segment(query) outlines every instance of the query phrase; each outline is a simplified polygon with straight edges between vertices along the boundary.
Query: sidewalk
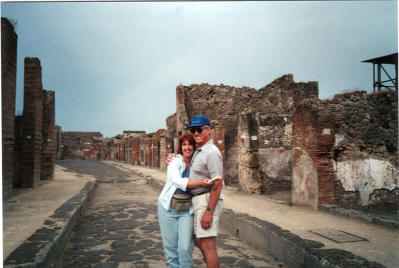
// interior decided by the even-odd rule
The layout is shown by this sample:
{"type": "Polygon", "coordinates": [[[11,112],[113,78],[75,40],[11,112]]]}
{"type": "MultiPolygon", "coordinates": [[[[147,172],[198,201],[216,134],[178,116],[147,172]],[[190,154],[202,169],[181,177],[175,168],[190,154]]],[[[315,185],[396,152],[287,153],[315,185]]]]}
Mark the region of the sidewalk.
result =
{"type": "MultiPolygon", "coordinates": [[[[344,267],[350,264],[360,267],[379,267],[376,264],[365,262],[364,258],[371,262],[376,262],[388,267],[399,267],[399,229],[384,226],[349,217],[339,215],[333,211],[329,212],[304,207],[290,206],[269,199],[265,196],[249,195],[237,190],[227,187],[223,191],[225,198],[224,202],[225,212],[222,219],[221,226],[236,234],[253,245],[261,249],[267,250],[281,260],[296,266],[302,262],[317,266],[317,262],[321,262],[333,264],[337,267],[344,267]],[[318,229],[340,230],[368,240],[365,241],[338,243],[309,231],[318,229]]],[[[134,166],[119,162],[103,161],[119,168],[132,171],[148,178],[151,184],[161,188],[166,179],[166,172],[141,166],[134,166]]]]}
{"type": "Polygon", "coordinates": [[[24,267],[47,267],[52,261],[62,246],[83,210],[90,194],[95,190],[95,179],[89,176],[84,177],[78,174],[71,172],[67,172],[63,167],[55,165],[55,179],[44,183],[36,188],[20,189],[18,193],[9,199],[3,202],[3,261],[5,267],[15,267],[22,263],[24,267]]]}

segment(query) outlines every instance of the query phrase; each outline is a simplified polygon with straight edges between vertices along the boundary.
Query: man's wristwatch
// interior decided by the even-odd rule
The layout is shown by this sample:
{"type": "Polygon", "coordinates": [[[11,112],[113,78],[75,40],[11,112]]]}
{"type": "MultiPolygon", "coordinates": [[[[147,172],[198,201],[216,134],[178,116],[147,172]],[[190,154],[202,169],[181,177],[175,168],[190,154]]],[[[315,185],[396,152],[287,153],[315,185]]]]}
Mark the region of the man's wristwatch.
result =
{"type": "Polygon", "coordinates": [[[214,209],[212,209],[209,207],[208,206],[206,210],[212,212],[214,212],[214,209]]]}

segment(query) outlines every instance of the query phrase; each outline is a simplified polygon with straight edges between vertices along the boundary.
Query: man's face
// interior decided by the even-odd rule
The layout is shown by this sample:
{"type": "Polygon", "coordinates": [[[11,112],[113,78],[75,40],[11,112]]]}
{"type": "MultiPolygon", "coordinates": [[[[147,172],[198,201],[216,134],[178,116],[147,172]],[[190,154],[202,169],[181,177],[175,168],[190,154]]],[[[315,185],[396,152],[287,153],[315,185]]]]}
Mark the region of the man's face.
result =
{"type": "Polygon", "coordinates": [[[190,131],[193,135],[194,139],[196,143],[199,147],[203,146],[206,142],[210,140],[210,128],[207,126],[201,126],[199,127],[192,127],[190,130],[190,131]]]}

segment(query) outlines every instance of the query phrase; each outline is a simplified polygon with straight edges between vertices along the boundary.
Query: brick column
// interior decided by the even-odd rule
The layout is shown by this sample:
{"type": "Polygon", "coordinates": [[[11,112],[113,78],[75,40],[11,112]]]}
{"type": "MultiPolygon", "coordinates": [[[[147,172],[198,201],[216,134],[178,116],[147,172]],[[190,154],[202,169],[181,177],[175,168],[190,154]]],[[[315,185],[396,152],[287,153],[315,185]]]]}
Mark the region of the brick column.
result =
{"type": "Polygon", "coordinates": [[[16,76],[17,54],[17,41],[18,37],[15,32],[14,28],[6,18],[1,18],[1,63],[2,97],[2,157],[3,199],[12,195],[12,190],[14,175],[14,170],[15,130],[15,109],[16,87],[16,76]]]}
{"type": "Polygon", "coordinates": [[[213,143],[217,146],[221,153],[223,157],[223,174],[225,174],[225,165],[226,161],[225,156],[225,128],[220,126],[216,127],[212,127],[211,132],[211,137],[213,141],[213,143]]]}
{"type": "Polygon", "coordinates": [[[223,127],[219,127],[212,127],[211,132],[211,137],[213,140],[213,142],[218,148],[222,154],[222,155],[224,159],[225,153],[225,128],[223,127]]]}
{"type": "Polygon", "coordinates": [[[332,149],[334,145],[334,138],[335,134],[333,113],[330,112],[326,104],[315,98],[303,101],[296,109],[293,118],[293,135],[292,144],[293,148],[292,163],[292,203],[295,205],[303,205],[310,206],[317,209],[319,204],[327,204],[336,203],[335,196],[334,176],[332,156],[332,149]]]}
{"type": "Polygon", "coordinates": [[[160,169],[165,171],[167,169],[166,162],[166,161],[168,154],[172,153],[172,139],[166,136],[164,136],[160,138],[160,162],[159,160],[160,165],[160,169]]]}
{"type": "Polygon", "coordinates": [[[179,133],[183,131],[185,126],[189,124],[189,122],[186,110],[185,103],[185,88],[182,86],[178,86],[176,89],[176,135],[179,136],[179,133]]]}
{"type": "Polygon", "coordinates": [[[141,165],[145,165],[146,162],[145,161],[146,158],[145,157],[146,148],[145,145],[145,139],[144,137],[140,137],[140,147],[139,164],[141,165]]]}
{"type": "Polygon", "coordinates": [[[43,121],[42,126],[43,144],[41,160],[41,180],[49,180],[54,179],[54,170],[56,150],[56,140],[55,117],[55,95],[54,91],[49,91],[43,90],[43,121]]]}
{"type": "Polygon", "coordinates": [[[150,160],[150,140],[152,139],[148,138],[145,138],[144,141],[144,165],[146,166],[150,166],[151,161],[150,160]]]}
{"type": "Polygon", "coordinates": [[[146,164],[150,167],[154,166],[153,165],[153,140],[154,139],[150,138],[147,140],[148,144],[148,164],[146,164]]]}
{"type": "Polygon", "coordinates": [[[132,164],[134,165],[138,165],[140,161],[140,138],[138,137],[132,139],[132,164]]]}
{"type": "Polygon", "coordinates": [[[61,153],[61,148],[62,130],[60,126],[56,126],[56,143],[55,147],[56,153],[56,159],[61,159],[62,154],[61,153]]]}
{"type": "Polygon", "coordinates": [[[118,156],[119,154],[119,158],[118,160],[122,162],[123,162],[125,158],[124,149],[124,139],[121,139],[118,145],[119,145],[119,152],[118,156]]]}
{"type": "Polygon", "coordinates": [[[160,167],[159,166],[160,153],[159,148],[159,139],[157,138],[153,138],[152,141],[152,162],[151,167],[156,168],[160,167]]]}
{"type": "Polygon", "coordinates": [[[41,158],[42,140],[42,116],[43,112],[42,89],[42,71],[39,58],[25,58],[24,65],[24,107],[23,111],[22,144],[21,178],[21,187],[35,187],[40,181],[41,158]]]}
{"type": "Polygon", "coordinates": [[[255,112],[254,113],[240,114],[238,124],[238,171],[239,182],[242,189],[247,192],[253,194],[262,194],[262,184],[260,175],[258,170],[259,166],[258,155],[258,149],[259,145],[258,136],[258,126],[255,112]]]}
{"type": "Polygon", "coordinates": [[[17,188],[22,186],[21,185],[21,180],[22,182],[21,176],[21,172],[22,166],[21,168],[22,162],[22,145],[23,141],[22,137],[22,128],[23,116],[21,115],[15,117],[15,141],[14,162],[14,174],[13,187],[17,188]]]}

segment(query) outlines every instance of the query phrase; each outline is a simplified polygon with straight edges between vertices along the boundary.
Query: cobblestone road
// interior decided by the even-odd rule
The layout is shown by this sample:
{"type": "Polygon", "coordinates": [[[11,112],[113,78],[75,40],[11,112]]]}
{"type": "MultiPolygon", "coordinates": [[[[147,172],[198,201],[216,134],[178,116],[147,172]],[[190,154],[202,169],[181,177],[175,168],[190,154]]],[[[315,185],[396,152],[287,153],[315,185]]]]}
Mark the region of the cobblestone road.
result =
{"type": "MultiPolygon", "coordinates": [[[[160,190],[146,184],[146,180],[127,172],[97,161],[80,161],[64,160],[56,163],[70,170],[82,174],[90,174],[95,176],[99,183],[93,198],[90,202],[86,213],[72,235],[63,253],[57,258],[56,267],[167,267],[164,257],[156,211],[156,203],[160,190]]],[[[237,238],[221,230],[217,245],[222,267],[288,267],[283,263],[277,261],[270,255],[259,252],[237,238]]],[[[193,255],[195,267],[205,267],[200,251],[196,248],[193,255]]]]}

